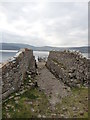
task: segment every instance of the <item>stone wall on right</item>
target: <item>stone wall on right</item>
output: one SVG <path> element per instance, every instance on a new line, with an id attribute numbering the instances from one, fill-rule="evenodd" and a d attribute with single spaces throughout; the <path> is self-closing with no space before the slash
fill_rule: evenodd
<path id="1" fill-rule="evenodd" d="M 58 80 L 61 80 L 66 84 L 71 87 L 80 87 L 81 85 L 88 86 L 89 74 L 89 67 L 88 67 L 90 63 L 90 60 L 84 57 L 80 54 L 79 53 L 79 52 L 64 51 L 60 52 L 62 51 L 50 51 L 48 59 L 46 65 L 49 70 L 58 78 L 60 79 Z"/>

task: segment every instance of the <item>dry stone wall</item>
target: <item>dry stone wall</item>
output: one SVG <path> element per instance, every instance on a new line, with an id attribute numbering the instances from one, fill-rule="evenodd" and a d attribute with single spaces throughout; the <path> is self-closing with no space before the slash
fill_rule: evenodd
<path id="1" fill-rule="evenodd" d="M 63 51 L 62 52 L 58 51 L 51 51 L 49 54 L 49 55 L 46 65 L 49 70 L 57 77 L 69 86 L 72 87 L 80 87 L 82 85 L 88 86 L 89 76 L 89 67 L 88 67 L 90 63 L 90 60 L 85 58 L 86 57 L 82 57 L 82 55 L 77 52 Z"/>
<path id="2" fill-rule="evenodd" d="M 10 60 L 5 63 L 4 62 L 0 68 L 1 70 L 2 68 L 2 74 L 1 72 L 2 76 L 1 74 L 2 78 L 1 76 L 2 80 L 2 99 L 4 99 L 8 96 L 15 91 L 17 91 L 20 87 L 23 82 L 23 81 L 25 77 L 26 72 L 29 70 L 31 72 L 35 73 L 35 59 L 33 55 L 33 51 L 28 49 L 22 49 L 15 55 L 17 56 L 12 57 Z"/>

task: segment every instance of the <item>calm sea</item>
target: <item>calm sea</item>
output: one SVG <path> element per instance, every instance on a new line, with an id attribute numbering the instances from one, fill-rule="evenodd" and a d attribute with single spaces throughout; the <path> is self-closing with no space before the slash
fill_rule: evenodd
<path id="1" fill-rule="evenodd" d="M 4 62 L 14 56 L 15 56 L 15 54 L 19 51 L 13 50 L 0 50 L 0 63 L 3 62 Z M 38 57 L 46 57 L 47 58 L 49 54 L 49 52 L 43 51 L 33 51 L 33 53 L 35 57 L 35 58 L 37 62 Z"/>
<path id="2" fill-rule="evenodd" d="M 14 56 L 15 56 L 15 54 L 19 51 L 13 50 L 0 50 L 0 63 L 3 62 L 4 62 Z M 49 54 L 49 52 L 43 51 L 34 51 L 33 53 L 35 57 L 35 58 L 37 62 L 37 58 L 40 57 L 46 57 L 47 58 Z M 82 53 L 84 56 L 88 58 L 88 54 L 86 53 Z"/>

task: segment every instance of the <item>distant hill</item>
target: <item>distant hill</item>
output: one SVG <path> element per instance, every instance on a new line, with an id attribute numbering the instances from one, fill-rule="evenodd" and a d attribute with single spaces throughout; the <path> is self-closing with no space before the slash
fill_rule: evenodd
<path id="1" fill-rule="evenodd" d="M 53 47 L 49 46 L 37 47 L 26 44 L 10 43 L 0 43 L 0 51 L 1 49 L 4 50 L 18 50 L 22 48 L 27 48 L 31 49 L 35 51 L 49 51 L 53 50 L 62 51 L 66 49 L 66 50 L 70 49 L 68 50 L 77 50 L 83 53 L 87 53 L 88 51 L 88 47 L 87 46 L 79 47 Z M 90 46 L 89 47 L 90 49 Z"/>
<path id="2" fill-rule="evenodd" d="M 23 44 L 13 43 L 0 43 L 0 49 L 5 50 L 18 50 L 22 48 L 31 48 L 32 49 L 34 47 L 27 44 Z"/>

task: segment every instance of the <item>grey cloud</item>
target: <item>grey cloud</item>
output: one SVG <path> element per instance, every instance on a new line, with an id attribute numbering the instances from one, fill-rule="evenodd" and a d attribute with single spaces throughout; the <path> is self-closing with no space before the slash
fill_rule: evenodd
<path id="1" fill-rule="evenodd" d="M 15 22 L 18 23 L 20 19 L 20 17 L 24 20 L 25 20 L 27 24 L 23 24 L 22 26 L 17 26 L 19 27 L 14 26 L 17 31 L 20 30 L 26 33 L 27 35 L 23 36 L 18 34 L 18 35 L 11 30 L 11 33 L 9 28 L 9 31 L 4 31 L 4 38 L 3 36 L 4 41 L 9 42 L 18 42 L 28 43 L 34 45 L 41 46 L 43 42 L 43 45 L 63 46 L 74 46 L 85 45 L 87 44 L 87 40 L 88 18 L 88 8 L 87 3 L 64 3 L 56 2 L 41 4 L 31 2 L 33 3 L 3 3 L 2 6 L 2 10 L 5 15 L 6 15 L 7 19 L 7 23 L 11 24 L 13 26 Z M 41 26 L 41 28 L 38 26 L 38 30 L 36 25 L 39 25 L 40 24 Z M 30 29 L 30 35 L 29 33 L 27 34 L 27 30 L 28 32 Z M 55 41 L 55 42 L 53 41 L 54 39 Z"/>
<path id="2" fill-rule="evenodd" d="M 38 36 L 30 36 L 32 37 L 28 36 L 24 36 L 24 37 L 14 34 L 12 34 L 8 32 L 3 32 L 2 36 L 3 42 L 7 42 L 11 43 L 9 42 L 14 43 L 12 42 L 17 43 L 22 43 L 26 44 L 30 43 L 30 45 L 39 46 L 41 46 L 40 43 L 46 44 L 44 39 L 42 39 Z"/>

